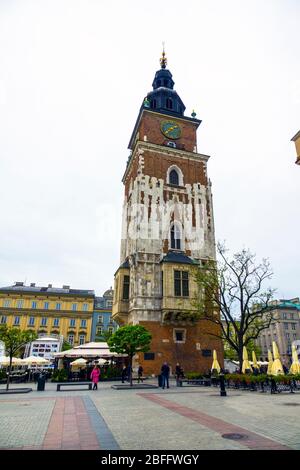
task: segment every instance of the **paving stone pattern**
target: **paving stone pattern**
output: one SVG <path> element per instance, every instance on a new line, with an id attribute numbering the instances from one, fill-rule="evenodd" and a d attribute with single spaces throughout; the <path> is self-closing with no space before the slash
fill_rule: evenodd
<path id="1" fill-rule="evenodd" d="M 115 450 L 119 449 L 166 450 L 213 450 L 230 449 L 234 450 L 263 449 L 300 449 L 300 393 L 291 394 L 285 393 L 275 395 L 228 390 L 228 397 L 220 397 L 218 388 L 176 387 L 172 381 L 170 389 L 136 390 L 113 390 L 110 383 L 100 384 L 98 391 L 67 391 L 63 393 L 57 393 L 55 384 L 47 383 L 45 392 L 34 391 L 25 395 L 0 395 L 0 449 L 56 449 Z M 224 438 L 224 434 L 241 434 L 243 438 L 236 440 Z"/>

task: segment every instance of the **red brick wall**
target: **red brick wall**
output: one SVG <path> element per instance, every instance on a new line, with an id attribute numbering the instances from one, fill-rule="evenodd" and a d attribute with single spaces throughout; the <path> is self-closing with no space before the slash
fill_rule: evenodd
<path id="1" fill-rule="evenodd" d="M 204 170 L 204 165 L 200 160 L 200 162 L 190 159 L 185 159 L 168 155 L 168 148 L 166 148 L 166 154 L 157 153 L 151 152 L 146 150 L 143 155 L 144 159 L 144 165 L 143 174 L 160 179 L 162 179 L 166 182 L 167 173 L 169 166 L 175 165 L 179 167 L 183 174 L 183 184 L 190 184 L 199 183 L 203 185 L 207 185 L 207 179 Z M 125 188 L 125 194 L 128 195 L 131 177 L 134 181 L 137 175 L 138 165 L 138 157 L 136 156 L 126 179 Z M 170 186 L 170 192 L 174 191 Z"/>
<path id="2" fill-rule="evenodd" d="M 155 360 L 144 360 L 144 353 L 139 353 L 139 357 L 138 362 L 143 366 L 145 375 L 154 374 L 159 374 L 163 362 L 167 361 L 172 368 L 172 372 L 175 372 L 176 363 L 179 362 L 185 372 L 205 372 L 211 368 L 213 357 L 202 357 L 202 350 L 206 349 L 216 349 L 219 363 L 223 368 L 223 346 L 221 340 L 208 335 L 208 333 L 217 333 L 217 326 L 208 322 L 202 321 L 193 326 L 186 326 L 162 325 L 157 322 L 140 322 L 139 324 L 144 326 L 152 335 L 152 340 L 150 352 L 155 353 Z M 186 343 L 175 343 L 173 337 L 173 328 L 186 329 Z M 196 343 L 200 343 L 201 350 L 196 350 Z M 162 341 L 164 339 L 169 339 L 168 343 Z"/>
<path id="3" fill-rule="evenodd" d="M 144 140 L 144 136 L 147 135 L 147 141 L 155 144 L 162 145 L 167 140 L 172 140 L 163 135 L 161 131 L 161 121 L 171 120 L 177 123 L 181 128 L 181 137 L 175 141 L 177 145 L 178 143 L 178 147 L 182 146 L 184 150 L 193 152 L 196 145 L 196 134 L 197 126 L 195 123 L 181 120 L 171 116 L 164 116 L 157 114 L 145 112 L 144 113 L 140 123 L 138 130 L 139 134 L 139 140 Z"/>

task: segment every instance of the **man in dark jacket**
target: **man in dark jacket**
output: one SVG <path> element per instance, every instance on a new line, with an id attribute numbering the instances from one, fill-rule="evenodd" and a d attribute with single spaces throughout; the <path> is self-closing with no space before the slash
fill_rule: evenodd
<path id="1" fill-rule="evenodd" d="M 169 387 L 169 380 L 170 368 L 167 362 L 164 362 L 164 363 L 161 368 L 162 384 L 162 389 L 166 388 L 165 387 L 166 384 L 168 389 Z"/>

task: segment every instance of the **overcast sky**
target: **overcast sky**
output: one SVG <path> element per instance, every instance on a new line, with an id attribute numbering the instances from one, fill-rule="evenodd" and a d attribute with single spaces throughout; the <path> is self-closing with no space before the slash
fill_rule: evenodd
<path id="1" fill-rule="evenodd" d="M 121 180 L 129 153 L 127 146 L 143 97 L 149 92 L 159 61 L 163 40 L 176 89 L 186 106 L 186 116 L 195 108 L 198 118 L 203 121 L 198 131 L 198 152 L 210 155 L 208 170 L 213 186 L 216 240 L 225 240 L 233 252 L 248 246 L 259 258 L 268 257 L 275 272 L 271 285 L 278 289 L 277 298 L 300 296 L 300 227 L 299 212 L 300 190 L 300 168 L 294 164 L 296 157 L 294 145 L 290 140 L 300 128 L 300 75 L 299 42 L 300 0 L 175 0 L 171 2 L 134 0 L 0 0 L 0 286 L 12 285 L 16 281 L 22 281 L 94 289 L 99 296 L 113 284 L 113 275 L 119 264 L 123 187 Z"/>

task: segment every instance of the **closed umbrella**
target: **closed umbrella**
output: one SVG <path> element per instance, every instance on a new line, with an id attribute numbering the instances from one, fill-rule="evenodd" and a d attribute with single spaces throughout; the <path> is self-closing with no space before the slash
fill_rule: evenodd
<path id="1" fill-rule="evenodd" d="M 296 347 L 293 343 L 292 348 L 292 360 L 293 358 L 292 364 L 290 368 L 290 373 L 294 375 L 299 374 L 300 374 L 300 365 L 296 348 Z"/>
<path id="2" fill-rule="evenodd" d="M 213 350 L 213 361 L 211 369 L 212 373 L 218 372 L 217 373 L 219 374 L 221 369 L 217 359 L 217 354 L 216 350 Z"/>
<path id="3" fill-rule="evenodd" d="M 280 358 L 279 352 L 275 341 L 272 342 L 273 350 L 273 354 L 274 360 L 272 366 L 272 375 L 283 375 L 284 373 L 282 364 Z"/>
<path id="4" fill-rule="evenodd" d="M 267 375 L 272 375 L 272 371 L 273 359 L 272 353 L 269 349 L 268 351 L 268 362 Z"/>
<path id="5" fill-rule="evenodd" d="M 259 369 L 259 366 L 257 362 L 255 351 L 252 351 L 252 360 L 253 362 L 252 367 L 256 369 Z"/>
<path id="6" fill-rule="evenodd" d="M 244 345 L 243 350 L 243 356 L 242 373 L 246 374 L 244 373 L 252 372 L 252 369 L 250 363 L 248 359 L 248 355 L 246 347 Z"/>

